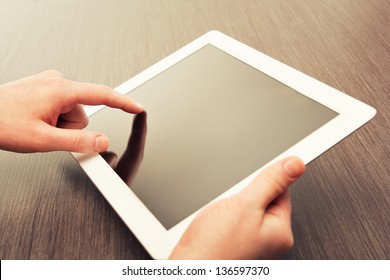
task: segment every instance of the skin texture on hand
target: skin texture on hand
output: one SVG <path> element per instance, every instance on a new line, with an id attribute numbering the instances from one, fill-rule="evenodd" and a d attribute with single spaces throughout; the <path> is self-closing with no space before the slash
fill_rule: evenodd
<path id="1" fill-rule="evenodd" d="M 106 151 L 109 145 L 107 137 L 98 132 L 80 130 L 88 125 L 88 119 L 81 105 L 105 105 L 123 110 L 130 113 L 139 113 L 143 111 L 143 107 L 130 98 L 120 94 L 108 87 L 101 85 L 85 83 L 80 83 L 64 79 L 61 73 L 51 70 L 6 84 L 0 85 L 0 149 L 18 152 L 42 152 L 59 150 L 89 153 Z"/>
<path id="2" fill-rule="evenodd" d="M 240 192 L 228 198 L 216 202 L 205 208 L 192 222 L 171 254 L 170 259 L 275 259 L 290 249 L 293 244 L 293 236 L 291 226 L 291 203 L 288 186 L 304 173 L 305 165 L 301 160 L 295 157 L 291 157 L 273 164 L 256 177 L 247 187 Z"/>

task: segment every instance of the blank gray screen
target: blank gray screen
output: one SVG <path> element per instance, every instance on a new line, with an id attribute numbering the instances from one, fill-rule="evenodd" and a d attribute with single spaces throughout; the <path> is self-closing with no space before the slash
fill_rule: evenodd
<path id="1" fill-rule="evenodd" d="M 110 151 L 102 155 L 163 225 L 167 230 L 224 192 L 339 114 L 211 45 L 207 45 L 130 92 L 129 94 L 145 106 L 147 114 L 141 114 L 136 117 L 115 109 L 106 108 L 92 115 L 87 129 L 95 130 L 106 134 L 110 140 Z"/>

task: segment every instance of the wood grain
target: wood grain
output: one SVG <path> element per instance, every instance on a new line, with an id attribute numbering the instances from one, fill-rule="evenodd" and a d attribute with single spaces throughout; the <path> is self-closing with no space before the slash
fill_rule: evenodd
<path id="1" fill-rule="evenodd" d="M 275 1 L 208 0 L 102 1 L 52 0 L 20 1 L 0 0 L 0 84 L 48 69 L 57 69 L 70 79 L 116 86 L 207 31 L 217 29 L 285 63 L 375 107 L 379 113 L 373 120 L 310 164 L 304 177 L 292 187 L 294 247 L 284 258 L 291 259 L 390 259 L 390 172 L 389 167 L 390 81 L 390 2 L 386 0 L 321 0 Z M 69 154 L 60 152 L 44 154 L 18 154 L 2 151 L 0 155 L 0 259 L 144 259 L 150 257 L 85 175 Z"/>

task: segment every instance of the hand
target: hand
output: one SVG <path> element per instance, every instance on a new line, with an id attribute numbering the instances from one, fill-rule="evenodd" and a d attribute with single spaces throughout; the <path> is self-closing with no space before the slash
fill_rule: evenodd
<path id="1" fill-rule="evenodd" d="M 59 150 L 90 153 L 95 152 L 102 152 L 108 149 L 108 138 L 100 133 L 80 130 L 88 124 L 88 119 L 81 105 L 99 105 L 103 104 L 111 107 L 118 108 L 130 113 L 139 113 L 143 111 L 143 107 L 128 97 L 120 94 L 108 87 L 101 85 L 74 82 L 64 79 L 59 72 L 52 70 L 5 84 L 0 86 L 0 149 L 18 152 L 41 152 Z"/>
<path id="2" fill-rule="evenodd" d="M 228 198 L 214 203 L 204 209 L 193 221 L 185 232 L 170 256 L 171 259 L 274 259 L 289 250 L 293 244 L 293 237 L 291 227 L 291 203 L 288 190 L 288 186 L 303 174 L 305 167 L 301 160 L 295 157 L 291 157 L 280 161 L 267 168 L 259 175 L 242 191 Z"/>

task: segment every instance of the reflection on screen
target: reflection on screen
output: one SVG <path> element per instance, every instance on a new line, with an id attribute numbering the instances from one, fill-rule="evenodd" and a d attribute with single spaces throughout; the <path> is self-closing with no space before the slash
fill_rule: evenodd
<path id="1" fill-rule="evenodd" d="M 97 130 L 108 135 L 110 142 L 110 150 L 102 155 L 167 230 L 221 194 L 302 139 L 332 119 L 338 114 L 211 45 L 207 45 L 201 49 L 140 86 L 129 93 L 135 99 L 140 101 L 148 112 L 134 116 L 115 109 L 106 108 L 94 114 L 87 129 Z"/>

